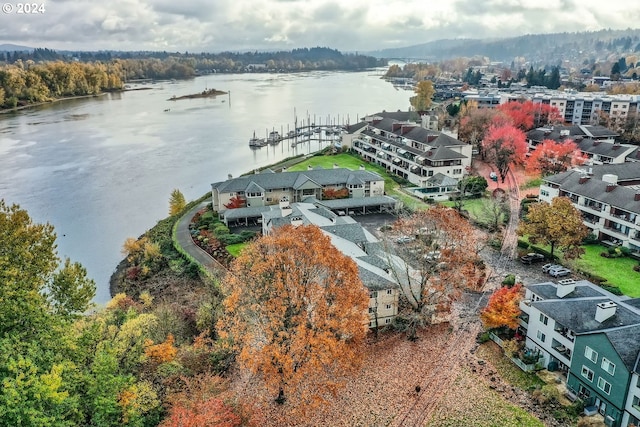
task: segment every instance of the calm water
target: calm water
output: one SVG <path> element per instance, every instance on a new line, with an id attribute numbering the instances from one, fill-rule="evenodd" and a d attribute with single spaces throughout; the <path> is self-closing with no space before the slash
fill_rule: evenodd
<path id="1" fill-rule="evenodd" d="M 167 215 L 169 195 L 173 188 L 179 188 L 188 200 L 198 198 L 210 190 L 210 184 L 293 155 L 317 150 L 322 146 L 316 141 L 293 148 L 285 141 L 278 145 L 251 150 L 247 143 L 253 132 L 262 137 L 273 128 L 282 132 L 293 128 L 295 108 L 299 123 L 308 117 L 318 123 L 353 123 L 368 113 L 408 109 L 411 92 L 397 90 L 379 78 L 382 72 L 342 73 L 315 72 L 306 74 L 266 75 L 212 75 L 186 81 L 148 85 L 151 89 L 112 94 L 97 98 L 67 101 L 8 115 L 0 115 L 0 198 L 26 208 L 35 222 L 49 222 L 55 226 L 59 253 L 83 264 L 97 284 L 96 302 L 103 303 L 109 299 L 108 279 L 122 256 L 120 250 L 126 237 L 138 236 Z M 170 97 L 202 92 L 207 87 L 231 92 L 215 98 L 168 101 Z"/>

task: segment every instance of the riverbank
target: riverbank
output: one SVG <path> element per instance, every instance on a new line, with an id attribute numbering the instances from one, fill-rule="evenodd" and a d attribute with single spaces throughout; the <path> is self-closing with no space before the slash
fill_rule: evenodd
<path id="1" fill-rule="evenodd" d="M 63 101 L 91 98 L 97 98 L 106 95 L 113 92 L 103 92 L 99 94 L 78 96 L 58 98 L 49 101 L 41 102 L 19 106 L 13 108 L 5 109 L 0 109 L 0 114 L 6 114 L 35 107 L 51 104 Z"/>

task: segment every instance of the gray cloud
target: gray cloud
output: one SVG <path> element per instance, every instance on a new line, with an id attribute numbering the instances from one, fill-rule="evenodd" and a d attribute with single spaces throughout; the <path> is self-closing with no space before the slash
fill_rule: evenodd
<path id="1" fill-rule="evenodd" d="M 173 0 L 115 0 L 99 2 L 91 0 L 47 0 L 45 13 L 38 16 L 0 15 L 0 42 L 61 49 L 113 49 L 130 50 L 139 49 L 181 51 L 212 51 L 260 49 L 287 49 L 320 45 L 345 50 L 370 50 L 413 45 L 444 38 L 474 38 L 514 36 L 531 33 L 595 30 L 604 28 L 623 29 L 640 20 L 640 4 L 625 2 L 610 2 L 605 9 L 597 0 L 452 0 L 437 3 L 420 0 L 352 0 L 345 2 L 334 0 L 202 0 L 177 1 Z"/>

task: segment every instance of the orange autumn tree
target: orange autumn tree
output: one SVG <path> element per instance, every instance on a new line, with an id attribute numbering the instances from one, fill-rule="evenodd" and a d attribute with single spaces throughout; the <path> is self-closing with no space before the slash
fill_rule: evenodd
<path id="1" fill-rule="evenodd" d="M 224 302 L 225 315 L 218 325 L 222 337 L 233 342 L 240 367 L 260 376 L 268 390 L 279 404 L 286 400 L 297 409 L 311 408 L 322 402 L 323 396 L 335 392 L 347 376 L 358 369 L 362 360 L 361 346 L 366 334 L 368 295 L 359 277 L 356 264 L 332 245 L 330 240 L 317 226 L 304 226 L 294 227 L 289 225 L 279 228 L 249 244 L 234 262 L 223 284 L 223 290 L 227 296 Z"/>
<path id="2" fill-rule="evenodd" d="M 547 139 L 542 141 L 530 155 L 525 162 L 525 167 L 528 172 L 537 172 L 544 176 L 563 172 L 574 166 L 582 165 L 587 160 L 579 149 L 576 143 L 571 140 L 566 140 L 559 142 Z"/>
<path id="3" fill-rule="evenodd" d="M 505 327 L 512 329 L 516 329 L 519 323 L 518 317 L 521 312 L 519 307 L 519 303 L 522 298 L 522 284 L 517 284 L 511 287 L 502 287 L 494 292 L 491 296 L 487 305 L 480 314 L 480 318 L 486 329 Z"/>
<path id="4" fill-rule="evenodd" d="M 391 274 L 400 287 L 400 308 L 397 318 L 396 326 L 407 333 L 408 340 L 417 340 L 417 330 L 437 318 L 446 318 L 450 312 L 452 305 L 465 289 L 478 289 L 481 285 L 484 274 L 479 254 L 482 245 L 476 237 L 473 227 L 454 209 L 441 206 L 437 206 L 424 211 L 418 211 L 408 216 L 401 218 L 393 224 L 394 235 L 398 234 L 410 237 L 411 241 L 399 244 L 391 240 L 386 242 L 387 263 Z"/>

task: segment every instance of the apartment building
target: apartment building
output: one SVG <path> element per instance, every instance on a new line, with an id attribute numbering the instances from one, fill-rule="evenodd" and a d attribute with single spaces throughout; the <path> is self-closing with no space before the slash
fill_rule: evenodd
<path id="1" fill-rule="evenodd" d="M 638 112 L 639 95 L 630 95 L 626 94 L 610 95 L 603 93 L 577 92 L 563 92 L 546 89 L 533 88 L 517 91 L 501 91 L 466 93 L 462 98 L 481 108 L 493 108 L 504 103 L 517 101 L 530 100 L 535 103 L 547 104 L 558 109 L 566 124 L 597 124 L 600 112 L 605 113 L 614 121 L 622 121 Z"/>
<path id="2" fill-rule="evenodd" d="M 551 140 L 561 143 L 565 141 L 571 141 L 577 144 L 582 154 L 587 160 L 587 165 L 610 164 L 625 163 L 636 152 L 638 147 L 630 144 L 622 144 L 616 141 L 617 134 L 603 126 L 595 125 L 569 125 L 567 126 L 554 126 L 537 128 L 530 131 L 526 135 L 530 150 L 535 150 L 536 146 L 545 140 Z"/>
<path id="3" fill-rule="evenodd" d="M 246 224 L 250 221 L 257 221 L 263 212 L 268 211 L 272 205 L 277 205 L 283 196 L 292 202 L 297 202 L 312 198 L 323 203 L 327 207 L 335 212 L 342 211 L 346 214 L 376 212 L 394 209 L 397 202 L 384 194 L 384 180 L 377 173 L 366 171 L 363 167 L 357 170 L 335 167 L 331 169 L 313 168 L 300 172 L 285 171 L 277 173 L 270 171 L 233 178 L 212 184 L 212 206 L 226 224 Z M 325 200 L 328 192 L 348 191 L 348 197 L 332 200 Z M 232 206 L 232 200 L 239 202 Z"/>
<path id="4" fill-rule="evenodd" d="M 398 312 L 398 302 L 400 294 L 400 288 L 390 271 L 389 258 L 384 249 L 384 245 L 374 236 L 352 218 L 348 216 L 340 216 L 318 203 L 299 202 L 291 204 L 287 198 L 283 197 L 277 205 L 271 206 L 262 215 L 262 233 L 267 236 L 275 229 L 289 224 L 293 226 L 310 225 L 317 225 L 330 239 L 332 244 L 344 254 L 352 258 L 357 265 L 360 278 L 365 287 L 369 290 L 370 298 L 368 309 L 369 327 L 374 328 L 390 325 Z"/>
<path id="5" fill-rule="evenodd" d="M 554 197 L 567 197 L 582 214 L 584 223 L 598 239 L 611 245 L 621 245 L 629 248 L 633 253 L 640 253 L 640 169 L 635 162 L 622 164 L 598 165 L 582 169 L 576 169 L 543 178 L 543 182 L 540 187 L 540 201 L 550 202 Z"/>
<path id="6" fill-rule="evenodd" d="M 367 161 L 380 165 L 388 171 L 405 179 L 419 187 L 416 194 L 425 197 L 441 198 L 457 191 L 457 183 L 471 168 L 472 146 L 462 142 L 447 134 L 426 129 L 415 123 L 408 120 L 400 120 L 398 115 L 391 117 L 383 114 L 366 117 L 363 122 L 349 128 L 347 135 L 343 135 L 343 146 L 351 149 Z"/>
<path id="7" fill-rule="evenodd" d="M 520 331 L 526 336 L 526 347 L 542 355 L 543 365 L 551 370 L 557 369 L 565 375 L 567 388 L 570 392 L 570 397 L 582 399 L 585 404 L 585 415 L 600 413 L 608 426 L 626 426 L 638 418 L 638 358 L 640 354 L 640 299 L 631 299 L 616 296 L 585 280 L 577 281 L 566 279 L 557 283 L 545 282 L 526 286 L 525 299 L 521 301 Z"/>

